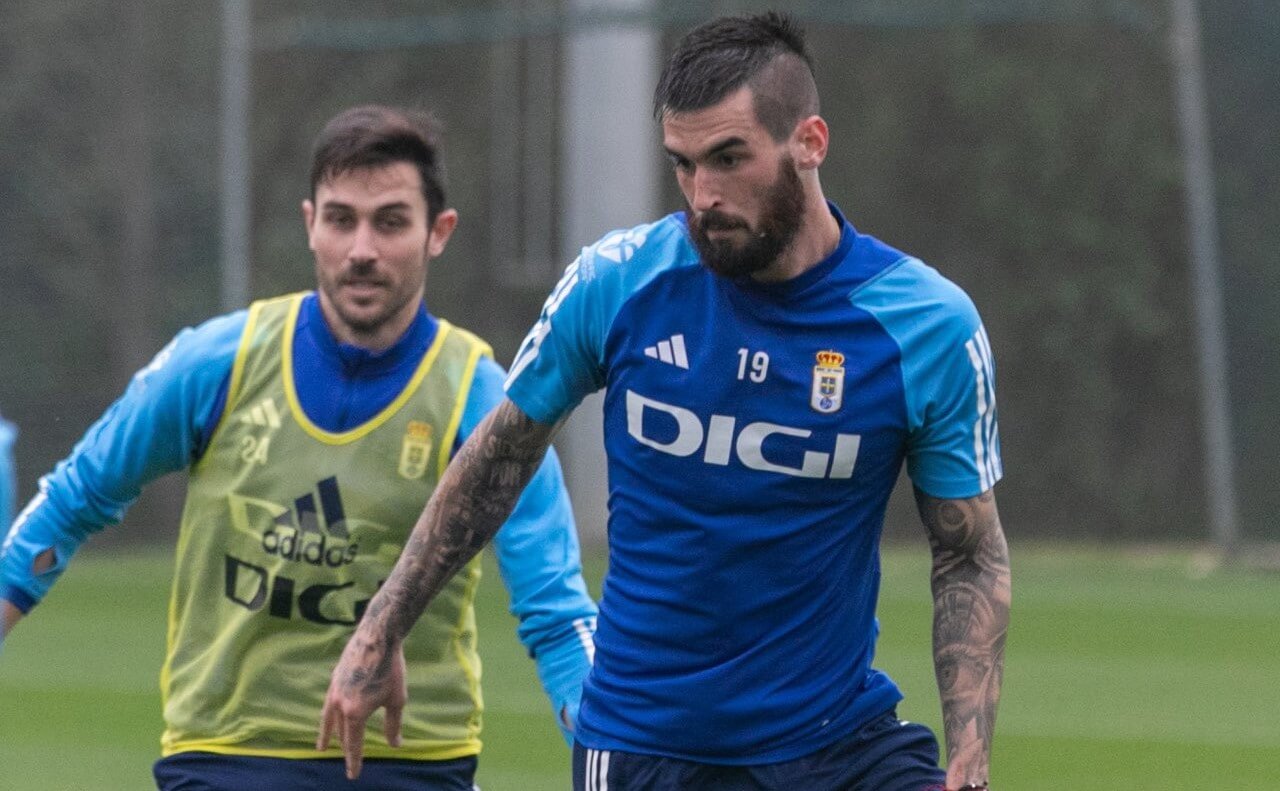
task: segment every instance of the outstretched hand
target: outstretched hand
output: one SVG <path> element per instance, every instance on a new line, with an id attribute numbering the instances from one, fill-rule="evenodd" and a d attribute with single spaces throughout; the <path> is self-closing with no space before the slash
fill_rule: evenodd
<path id="1" fill-rule="evenodd" d="M 316 746 L 320 752 L 328 749 L 331 737 L 336 733 L 343 749 L 348 780 L 356 780 L 362 770 L 365 726 L 371 715 L 379 708 L 385 708 L 384 732 L 388 745 L 399 747 L 402 712 L 407 700 L 405 661 L 401 645 L 389 650 L 385 643 L 370 641 L 357 631 L 347 645 L 332 675 L 322 712 L 319 737 Z"/>
<path id="2" fill-rule="evenodd" d="M 13 627 L 23 618 L 23 612 L 10 602 L 4 599 L 0 599 L 0 617 L 2 617 L 2 621 L 0 621 L 0 638 L 9 633 Z"/>
<path id="3" fill-rule="evenodd" d="M 6 637 L 17 623 L 21 620 L 23 616 L 22 611 L 6 599 L 0 599 L 0 650 L 2 650 Z"/>

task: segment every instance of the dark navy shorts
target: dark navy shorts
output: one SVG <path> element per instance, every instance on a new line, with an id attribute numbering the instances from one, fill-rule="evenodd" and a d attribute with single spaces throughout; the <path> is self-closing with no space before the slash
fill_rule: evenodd
<path id="1" fill-rule="evenodd" d="M 900 721 L 892 709 L 833 745 L 797 759 L 773 764 L 734 766 L 699 763 L 658 756 L 590 750 L 575 742 L 573 761 L 573 788 L 581 791 L 944 791 L 945 773 L 938 765 L 939 747 L 932 730 L 922 725 Z"/>
<path id="2" fill-rule="evenodd" d="M 162 758 L 154 764 L 153 771 L 158 788 L 162 791 L 356 791 L 362 789 L 392 791 L 473 791 L 477 760 L 475 756 L 443 761 L 430 761 L 387 759 L 365 759 L 359 780 L 353 782 L 346 779 L 343 759 L 287 759 L 253 756 L 232 756 L 198 752 L 185 752 Z"/>

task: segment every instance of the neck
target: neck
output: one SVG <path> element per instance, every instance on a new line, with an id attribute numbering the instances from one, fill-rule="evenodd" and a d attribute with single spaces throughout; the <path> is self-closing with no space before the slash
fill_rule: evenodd
<path id="1" fill-rule="evenodd" d="M 412 324 L 419 310 L 421 299 L 411 301 L 389 318 L 373 327 L 358 327 L 346 322 L 321 292 L 319 296 L 321 312 L 327 326 L 333 336 L 338 343 L 357 347 L 373 353 L 383 352 L 395 345 L 404 335 Z"/>
<path id="2" fill-rule="evenodd" d="M 833 252 L 839 243 L 841 235 L 841 228 L 828 206 L 822 191 L 819 187 L 815 190 L 807 190 L 801 225 L 793 241 L 773 264 L 751 276 L 759 282 L 782 282 L 795 278 L 817 265 Z"/>

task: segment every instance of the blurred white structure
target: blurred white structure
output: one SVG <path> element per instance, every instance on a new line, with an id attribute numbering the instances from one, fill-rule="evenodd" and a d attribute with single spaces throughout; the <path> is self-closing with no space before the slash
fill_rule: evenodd
<path id="1" fill-rule="evenodd" d="M 1220 550 L 1229 556 L 1239 550 L 1240 536 L 1235 476 L 1225 319 L 1210 129 L 1198 7 L 1195 0 L 1171 0 L 1170 40 L 1178 118 L 1182 145 L 1193 306 L 1196 314 L 1196 337 L 1200 376 L 1202 431 L 1208 518 L 1213 539 Z"/>
<path id="2" fill-rule="evenodd" d="M 222 0 L 221 112 L 220 117 L 221 159 L 221 255 L 220 304 L 223 311 L 236 310 L 249 303 L 250 291 L 251 222 L 250 117 L 252 34 L 250 0 Z"/>
<path id="3" fill-rule="evenodd" d="M 659 174 L 654 164 L 658 141 L 657 128 L 651 114 L 651 96 L 660 69 L 659 34 L 649 24 L 637 23 L 577 30 L 568 35 L 564 50 L 562 206 L 565 212 L 563 232 L 565 264 L 573 260 L 581 249 L 611 229 L 632 226 L 655 218 Z M 568 421 L 558 441 L 577 520 L 584 539 L 604 539 L 607 514 L 607 479 L 602 434 L 602 396 L 597 394 L 585 400 Z M 572 0 L 575 10 L 644 10 L 651 0 Z"/>

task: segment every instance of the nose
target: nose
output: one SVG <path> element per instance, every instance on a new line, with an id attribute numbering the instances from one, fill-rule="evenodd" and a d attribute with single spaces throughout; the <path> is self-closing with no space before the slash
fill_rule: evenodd
<path id="1" fill-rule="evenodd" d="M 695 212 L 700 212 L 720 207 L 721 198 L 717 176 L 709 168 L 699 167 L 694 170 L 690 177 L 690 192 L 689 201 L 691 209 Z"/>
<path id="2" fill-rule="evenodd" d="M 378 255 L 371 223 L 362 221 L 358 223 L 352 238 L 348 256 L 353 262 L 368 261 L 376 259 Z"/>

